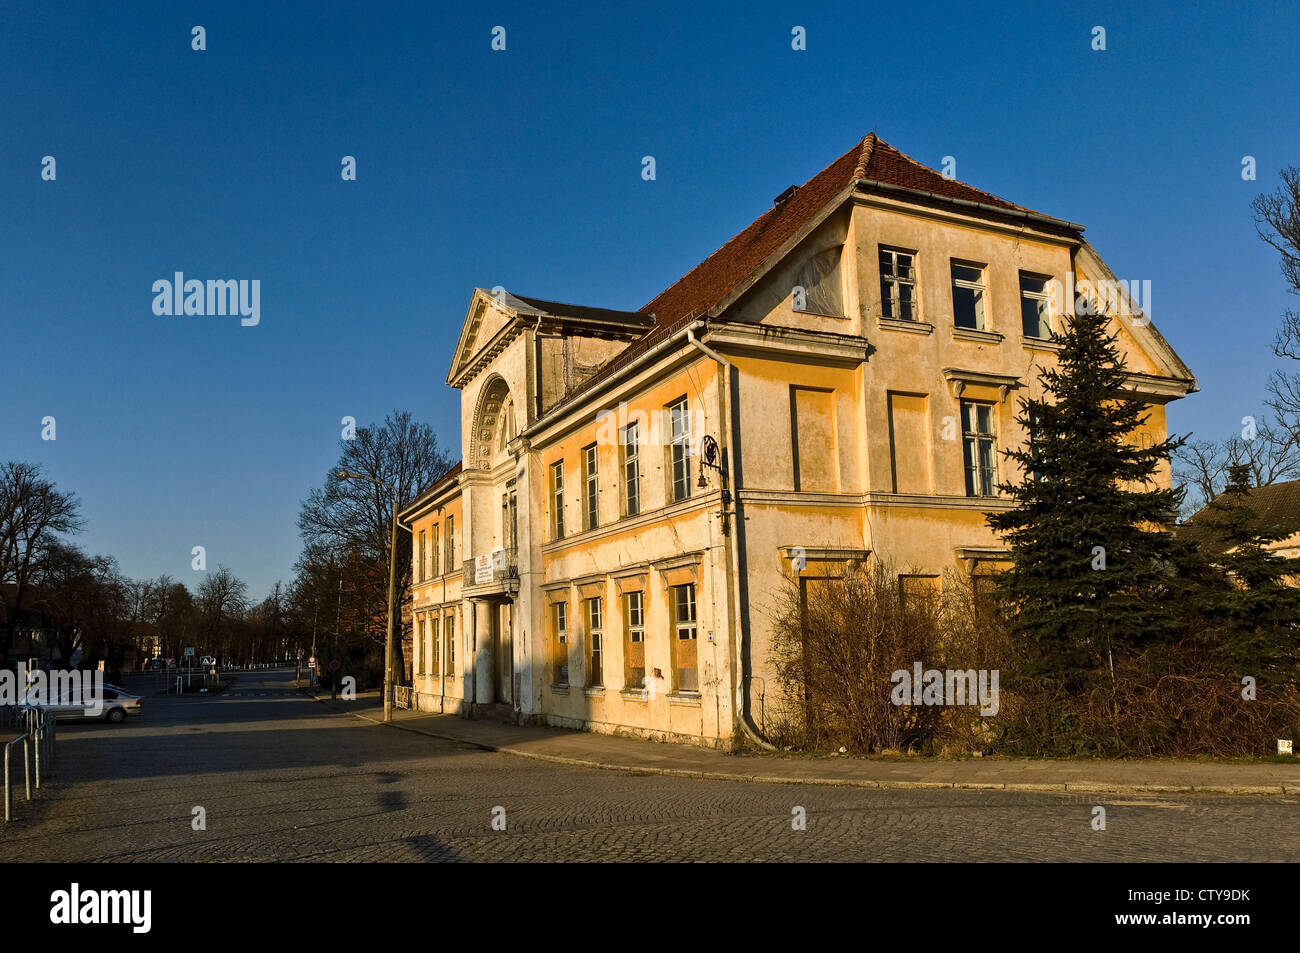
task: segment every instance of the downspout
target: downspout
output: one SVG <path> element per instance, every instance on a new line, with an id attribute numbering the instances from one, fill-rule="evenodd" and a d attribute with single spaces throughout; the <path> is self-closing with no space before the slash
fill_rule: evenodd
<path id="1" fill-rule="evenodd" d="M 750 712 L 748 687 L 750 672 L 748 612 L 736 605 L 735 585 L 743 578 L 740 563 L 740 553 L 744 546 L 744 518 L 740 502 L 740 470 L 736 467 L 731 436 L 733 429 L 737 429 L 739 408 L 739 401 L 735 391 L 735 370 L 731 362 L 696 338 L 693 324 L 686 332 L 686 341 L 719 365 L 718 394 L 721 411 L 721 431 L 728 472 L 731 476 L 735 536 L 729 533 L 724 536 L 726 555 L 728 632 L 734 633 L 733 652 L 740 665 L 740 678 L 735 686 L 733 704 L 737 724 L 752 743 L 766 750 L 777 751 L 776 747 L 765 740 L 753 724 Z"/>
<path id="2" fill-rule="evenodd" d="M 445 657 L 447 640 L 444 632 L 446 619 L 444 615 L 446 599 L 446 586 L 447 576 L 445 570 L 442 574 L 442 598 L 439 603 L 438 610 L 438 639 L 439 643 L 435 654 L 439 661 L 440 699 L 440 714 L 445 714 L 446 698 L 446 673 L 447 663 Z M 446 506 L 438 506 L 436 510 L 440 518 Z M 440 566 L 443 560 L 439 554 L 435 554 L 435 559 Z"/>

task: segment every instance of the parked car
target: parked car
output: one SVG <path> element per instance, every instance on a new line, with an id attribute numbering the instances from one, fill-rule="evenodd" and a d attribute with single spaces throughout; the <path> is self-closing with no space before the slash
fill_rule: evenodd
<path id="1" fill-rule="evenodd" d="M 142 697 L 130 693 L 118 686 L 105 683 L 99 703 L 76 690 L 65 693 L 52 702 L 44 702 L 38 705 L 24 700 L 23 707 L 37 707 L 54 711 L 56 719 L 60 721 L 91 720 L 103 719 L 113 723 L 121 723 L 130 715 L 142 715 Z"/>

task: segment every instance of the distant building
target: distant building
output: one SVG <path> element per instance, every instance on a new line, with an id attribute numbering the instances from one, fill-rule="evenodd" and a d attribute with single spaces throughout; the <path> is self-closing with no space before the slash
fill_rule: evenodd
<path id="1" fill-rule="evenodd" d="M 1254 513 L 1259 525 L 1277 529 L 1289 533 L 1286 537 L 1265 545 L 1264 549 L 1281 557 L 1300 558 L 1300 479 L 1253 488 L 1248 491 L 1247 504 Z M 1224 551 L 1224 545 L 1218 534 L 1204 525 L 1206 521 L 1216 519 L 1216 513 L 1207 505 L 1200 510 L 1177 528 L 1177 535 L 1196 543 L 1205 551 L 1213 555 Z"/>
<path id="2" fill-rule="evenodd" d="M 712 745 L 762 730 L 776 700 L 767 610 L 786 577 L 813 579 L 837 572 L 848 561 L 881 558 L 900 568 L 902 589 L 936 587 L 948 569 L 979 577 L 1006 560 L 1006 550 L 985 524 L 985 514 L 1009 506 L 994 489 L 1008 475 L 1000 451 L 1025 439 L 1013 419 L 1018 396 L 1039 393 L 1038 370 L 1057 358 L 1052 333 L 1074 300 L 1059 291 L 1118 283 L 1075 224 L 1025 209 L 924 167 L 872 134 L 803 185 L 778 195 L 773 207 L 643 308 L 627 311 L 563 304 L 497 290 L 474 291 L 446 381 L 462 392 L 462 462 L 409 504 L 401 514 L 413 527 L 413 704 L 420 709 L 472 713 Z M 1129 366 L 1128 390 L 1150 405 L 1145 441 L 1165 439 L 1165 404 L 1196 389 L 1192 374 L 1128 296 L 1106 306 Z"/>

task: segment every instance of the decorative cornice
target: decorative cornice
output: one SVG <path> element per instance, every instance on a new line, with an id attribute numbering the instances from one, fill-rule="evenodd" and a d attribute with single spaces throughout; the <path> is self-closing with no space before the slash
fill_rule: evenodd
<path id="1" fill-rule="evenodd" d="M 994 386 L 999 388 L 999 400 L 1005 401 L 1010 390 L 1019 388 L 1022 380 L 1016 376 L 995 374 L 954 367 L 945 367 L 942 372 L 945 380 L 949 382 L 954 398 L 960 399 L 967 385 Z"/>

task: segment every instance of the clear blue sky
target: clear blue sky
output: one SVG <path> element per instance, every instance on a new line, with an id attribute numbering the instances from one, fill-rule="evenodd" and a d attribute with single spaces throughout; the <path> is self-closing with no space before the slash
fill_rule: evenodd
<path id="1" fill-rule="evenodd" d="M 1300 164 L 1300 15 L 1295 4 L 928 4 L 736 4 L 732 13 L 702 4 L 495 4 L 33 3 L 4 0 L 0 23 L 0 459 L 36 460 L 84 501 L 87 549 L 114 554 L 133 577 L 167 573 L 195 585 L 189 553 L 194 544 L 247 580 L 254 597 L 292 573 L 299 503 L 336 458 L 341 417 L 367 423 L 407 408 L 458 447 L 458 395 L 442 383 L 472 287 L 500 285 L 525 294 L 608 307 L 638 308 L 759 214 L 785 186 L 804 181 L 870 130 L 932 167 L 954 155 L 959 178 L 1014 201 L 1088 226 L 1087 235 L 1120 277 L 1152 280 L 1155 322 L 1199 377 L 1202 391 L 1172 409 L 1173 429 L 1222 436 L 1261 410 L 1273 331 L 1289 305 L 1275 254 L 1255 237 L 1248 203 L 1288 164 Z M 155 317 L 151 284 L 180 270 L 195 277 L 261 280 L 261 325 L 245 329 L 233 318 Z M 358 181 L 340 180 L 341 156 L 357 157 Z M 1256 156 L 1258 181 L 1241 180 L 1242 156 Z M 640 158 L 656 156 L 657 181 L 642 181 Z M 191 51 L 193 25 L 207 28 L 207 51 Z M 41 441 L 41 418 L 57 418 L 57 441 Z M 1107 51 L 1089 48 L 1094 25 L 1107 28 Z M 807 28 L 807 51 L 791 50 L 793 26 Z M 57 181 L 40 179 L 44 155 L 56 157 Z M 506 52 L 489 49 L 495 25 L 506 27 Z"/>

